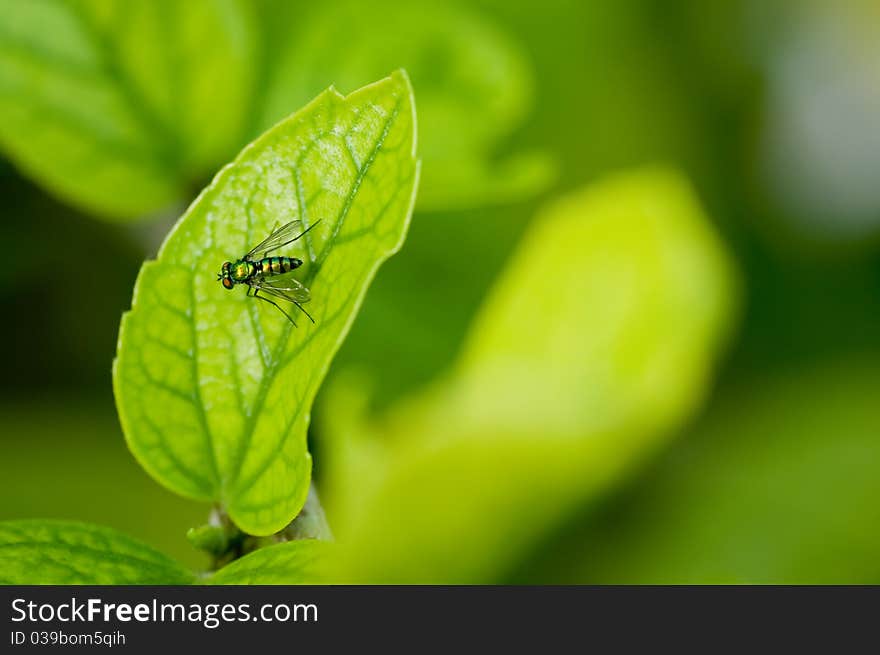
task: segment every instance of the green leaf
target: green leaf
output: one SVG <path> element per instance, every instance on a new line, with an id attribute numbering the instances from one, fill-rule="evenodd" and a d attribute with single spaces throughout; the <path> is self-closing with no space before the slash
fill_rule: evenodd
<path id="1" fill-rule="evenodd" d="M 235 523 L 246 532 L 262 536 L 279 530 L 301 510 L 309 487 L 311 460 L 305 447 L 312 400 L 378 266 L 401 246 L 408 225 L 419 174 L 415 156 L 415 118 L 411 87 L 403 71 L 345 97 L 330 89 L 247 147 L 232 164 L 223 169 L 185 214 L 162 247 L 156 261 L 145 263 L 136 284 L 131 311 L 122 318 L 114 376 L 117 407 L 129 447 L 146 470 L 161 483 L 186 497 L 223 502 Z M 308 308 L 316 323 L 312 324 L 300 314 L 296 329 L 273 307 L 246 297 L 244 289 L 224 290 L 214 276 L 223 262 L 242 256 L 277 224 L 297 219 L 314 229 L 283 252 L 305 262 L 297 277 L 312 290 Z"/>
<path id="2" fill-rule="evenodd" d="M 194 576 L 180 565 L 147 545 L 109 528 L 71 521 L 41 520 L 0 521 L 0 584 L 48 584 L 137 585 L 156 584 L 169 585 L 190 584 Z"/>
<path id="3" fill-rule="evenodd" d="M 518 581 L 599 584 L 880 584 L 880 504 L 880 479 L 878 475 L 880 410 L 880 360 L 875 353 L 859 358 L 828 361 L 769 376 L 764 371 L 727 389 L 700 423 L 624 494 L 610 498 L 596 511 L 585 512 L 560 537 L 524 566 Z"/>
<path id="4" fill-rule="evenodd" d="M 318 584 L 326 581 L 322 562 L 332 552 L 333 544 L 319 540 L 307 539 L 287 542 L 259 549 L 229 564 L 207 579 L 204 583 L 220 585 L 242 585 L 246 584 L 265 585 Z"/>
<path id="5" fill-rule="evenodd" d="M 467 583 L 497 581 L 547 532 L 583 501 L 601 493 L 668 440 L 701 404 L 732 318 L 736 289 L 730 261 L 687 184 L 679 175 L 663 170 L 646 170 L 614 177 L 557 201 L 540 214 L 490 295 L 472 329 L 460 359 L 444 382 L 397 408 L 375 425 L 356 424 L 360 387 L 352 384 L 338 389 L 326 430 L 331 433 L 328 508 L 341 544 L 348 545 L 341 578 L 372 581 Z M 342 437 L 361 434 L 359 441 Z"/>
<path id="6" fill-rule="evenodd" d="M 555 167 L 546 153 L 523 153 L 496 162 L 496 149 L 523 121 L 531 108 L 533 93 L 532 69 L 521 46 L 499 27 L 470 10 L 442 0 L 384 0 L 368 3 L 353 1 L 322 3 L 301 12 L 298 32 L 285 34 L 284 42 L 273 55 L 261 124 L 267 127 L 322 88 L 330 80 L 341 89 L 353 89 L 400 65 L 407 69 L 419 100 L 420 153 L 425 163 L 418 201 L 421 209 L 463 207 L 516 200 L 543 190 L 555 177 Z"/>
<path id="7" fill-rule="evenodd" d="M 21 169 L 73 204 L 108 216 L 123 217 L 161 209 L 182 196 L 188 183 L 229 158 L 242 141 L 250 108 L 255 38 L 252 10 L 244 0 L 227 0 L 131 2 L 124 0 L 0 0 L 0 145 Z"/>

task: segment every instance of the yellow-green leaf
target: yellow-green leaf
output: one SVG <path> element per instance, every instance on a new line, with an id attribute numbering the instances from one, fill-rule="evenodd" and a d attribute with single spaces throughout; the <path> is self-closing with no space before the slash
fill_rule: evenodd
<path id="1" fill-rule="evenodd" d="M 328 497 L 335 531 L 346 550 L 341 578 L 347 581 L 472 583 L 496 581 L 576 505 L 602 492 L 673 435 L 701 404 L 730 324 L 737 292 L 731 262 L 685 180 L 673 172 L 652 169 L 619 175 L 560 199 L 543 211 L 526 234 L 476 320 L 460 358 L 447 379 L 433 389 L 395 408 L 380 423 L 365 425 L 337 410 L 327 421 L 328 430 L 334 433 Z M 358 388 L 350 385 L 332 407 L 356 408 Z"/>
<path id="2" fill-rule="evenodd" d="M 419 174 L 415 154 L 415 117 L 411 86 L 403 71 L 344 97 L 331 88 L 248 146 L 233 163 L 222 170 L 181 219 L 160 250 L 157 260 L 145 264 L 136 284 L 131 310 L 122 320 L 114 376 L 117 407 L 129 447 L 146 470 L 161 483 L 184 496 L 222 502 L 237 525 L 251 534 L 269 534 L 282 528 L 302 507 L 309 485 L 311 461 L 305 446 L 312 400 L 379 264 L 399 248 L 406 233 Z M 297 257 L 305 263 L 295 274 L 311 291 L 310 311 L 315 325 L 289 305 L 300 325 L 295 327 L 274 307 L 247 297 L 242 287 L 227 292 L 216 280 L 222 263 L 242 256 L 279 224 L 293 220 L 315 228 L 279 254 Z"/>

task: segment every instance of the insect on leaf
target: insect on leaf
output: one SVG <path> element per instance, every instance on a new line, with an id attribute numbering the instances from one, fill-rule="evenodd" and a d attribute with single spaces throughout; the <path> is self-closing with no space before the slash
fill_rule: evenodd
<path id="1" fill-rule="evenodd" d="M 191 498 L 222 502 L 237 525 L 251 534 L 269 534 L 282 528 L 301 509 L 309 487 L 311 460 L 305 444 L 312 400 L 378 266 L 403 244 L 419 176 L 415 153 L 415 117 L 411 86 L 401 70 L 344 98 L 332 88 L 258 138 L 215 178 L 184 215 L 161 248 L 157 260 L 145 263 L 136 284 L 131 311 L 122 318 L 113 382 L 120 418 L 131 452 L 153 477 L 175 492 Z M 302 238 L 274 253 L 301 259 L 305 263 L 293 275 L 312 292 L 308 308 L 316 323 L 301 320 L 297 329 L 269 304 L 247 297 L 241 286 L 227 292 L 215 277 L 223 262 L 242 256 L 280 225 L 293 220 L 315 227 Z"/>
<path id="2" fill-rule="evenodd" d="M 102 585 L 138 585 L 153 584 L 172 585 L 189 584 L 193 579 L 193 574 L 177 563 L 150 547 L 124 534 L 109 528 L 77 522 L 50 520 L 21 520 L 0 522 L 0 584 L 79 584 Z"/>

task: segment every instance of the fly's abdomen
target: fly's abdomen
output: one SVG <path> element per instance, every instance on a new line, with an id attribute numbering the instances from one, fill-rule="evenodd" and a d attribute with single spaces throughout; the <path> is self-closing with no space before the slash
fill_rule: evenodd
<path id="1" fill-rule="evenodd" d="M 291 271 L 302 265 L 302 261 L 298 259 L 284 256 L 262 258 L 257 264 L 258 273 L 265 275 L 280 275 Z"/>

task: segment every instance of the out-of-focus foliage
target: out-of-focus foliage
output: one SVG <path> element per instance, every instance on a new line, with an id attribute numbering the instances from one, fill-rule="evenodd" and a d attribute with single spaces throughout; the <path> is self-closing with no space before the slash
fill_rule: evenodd
<path id="1" fill-rule="evenodd" d="M 0 584 L 80 584 L 103 585 L 187 584 L 193 580 L 193 575 L 181 566 L 164 555 L 124 534 L 111 529 L 70 521 L 23 520 L 0 522 Z"/>
<path id="2" fill-rule="evenodd" d="M 330 397 L 326 423 L 333 440 L 330 510 L 346 553 L 341 579 L 377 582 L 489 582 L 497 580 L 536 539 L 578 503 L 604 489 L 669 437 L 702 401 L 721 344 L 728 333 L 736 290 L 730 262 L 684 181 L 671 172 L 651 170 L 615 177 L 562 199 L 544 210 L 525 237 L 480 313 L 459 360 L 448 378 L 429 392 L 391 411 L 380 423 L 359 426 L 355 417 L 337 424 L 338 407 L 351 406 L 351 398 Z"/>
<path id="3" fill-rule="evenodd" d="M 602 172 L 669 158 L 690 163 L 700 158 L 702 147 L 710 142 L 704 117 L 693 115 L 694 107 L 688 105 L 680 63 L 673 60 L 665 50 L 678 42 L 663 36 L 662 50 L 651 37 L 668 33 L 667 26 L 635 2 L 562 0 L 542 4 L 539 11 L 534 4 L 486 0 L 479 2 L 481 13 L 495 17 L 496 23 L 514 33 L 533 64 L 536 107 L 525 127 L 514 137 L 516 149 L 551 150 L 559 165 L 560 183 L 565 189 L 580 186 Z M 537 207 L 530 203 L 417 216 L 404 249 L 381 272 L 335 365 L 339 371 L 348 366 L 383 373 L 371 376 L 374 405 L 384 406 L 420 384 L 425 384 L 448 366 L 484 296 Z M 409 329 L 388 340 L 386 336 L 404 321 Z M 420 116 L 423 103 L 414 77 Z M 424 134 L 426 121 L 420 117 L 420 131 Z M 664 11 L 662 20 L 671 20 Z"/>
<path id="4" fill-rule="evenodd" d="M 492 161 L 497 145 L 523 121 L 532 103 L 533 85 L 530 68 L 520 47 L 498 28 L 466 8 L 440 0 L 382 0 L 370 3 L 348 0 L 301 8 L 294 37 L 286 39 L 271 70 L 261 124 L 267 127 L 332 81 L 342 89 L 356 88 L 399 66 L 405 67 L 412 79 L 418 102 L 420 129 L 420 153 L 425 163 L 418 201 L 419 208 L 445 208 L 478 205 L 527 197 L 546 187 L 552 175 L 552 163 L 545 154 L 520 154 L 499 162 Z"/>
<path id="5" fill-rule="evenodd" d="M 230 157 L 242 143 L 253 77 L 254 15 L 245 0 L 129 2 L 125 0 L 36 0 L 32 2 L 5 0 L 0 5 L 0 144 L 24 171 L 69 201 L 106 216 L 131 216 L 159 210 L 185 196 L 186 183 L 207 173 Z"/>
<path id="6" fill-rule="evenodd" d="M 634 486 L 606 499 L 535 552 L 535 559 L 525 564 L 516 581 L 550 583 L 758 583 L 835 584 L 880 582 L 880 504 L 880 481 L 877 464 L 880 459 L 880 377 L 880 359 L 873 352 L 865 358 L 812 366 L 744 386 L 738 385 Z"/>
<path id="7" fill-rule="evenodd" d="M 135 2 L 124 0 L 1 0 L 0 11 L 0 144 L 22 169 L 70 203 L 109 217 L 135 217 L 177 204 L 248 141 L 301 106 L 330 83 L 347 93 L 399 68 L 411 67 L 425 122 L 421 130 L 427 179 L 420 203 L 433 208 L 472 206 L 524 198 L 546 188 L 555 172 L 547 153 L 521 153 L 496 162 L 496 148 L 525 118 L 533 102 L 530 64 L 515 40 L 470 9 L 433 0 L 329 3 L 320 4 L 211 0 Z"/>
<path id="8" fill-rule="evenodd" d="M 346 97 L 330 90 L 256 140 L 214 180 L 178 223 L 154 261 L 145 264 L 136 284 L 131 312 L 123 317 L 113 383 L 121 422 L 131 450 L 146 470 L 165 486 L 189 498 L 221 502 L 236 524 L 250 534 L 266 535 L 282 529 L 302 508 L 310 483 L 311 460 L 305 444 L 312 400 L 378 266 L 403 244 L 419 176 L 415 153 L 415 117 L 410 83 L 402 71 Z M 223 291 L 214 275 L 222 263 L 242 256 L 272 231 L 279 219 L 315 227 L 283 253 L 303 260 L 297 277 L 311 290 L 313 325 L 302 315 L 299 330 L 272 307 L 248 297 L 240 287 L 235 296 Z"/>
<path id="9" fill-rule="evenodd" d="M 807 0 L 701 2 L 697 0 L 556 0 L 540 3 L 511 0 L 461 0 L 445 13 L 456 18 L 455 33 L 492 32 L 506 53 L 522 63 L 524 77 L 497 81 L 523 91 L 520 119 L 497 107 L 502 125 L 489 156 L 502 163 L 517 153 L 548 152 L 559 167 L 551 197 L 579 188 L 607 172 L 655 161 L 673 161 L 685 170 L 743 273 L 747 299 L 740 329 L 700 421 L 637 455 L 645 461 L 595 495 L 584 487 L 576 511 L 552 520 L 527 543 L 503 565 L 489 567 L 484 578 L 533 582 L 618 581 L 877 581 L 872 481 L 877 475 L 871 402 L 880 380 L 877 363 L 880 314 L 876 142 L 880 129 L 875 76 L 877 3 L 869 0 L 835 3 Z M 208 508 L 182 499 L 153 484 L 126 452 L 117 426 L 110 425 L 109 372 L 119 315 L 130 304 L 132 284 L 143 257 L 151 257 L 179 209 L 154 222 L 116 225 L 76 211 L 20 175 L 29 171 L 16 160 L 0 162 L 0 236 L 4 363 L 0 471 L 7 483 L 0 497 L 0 519 L 39 516 L 78 518 L 118 527 L 196 567 L 205 565 L 182 537 L 188 526 L 202 524 Z M 489 289 L 522 237 L 539 201 L 513 202 L 503 205 L 415 214 L 405 247 L 381 268 L 327 380 L 355 380 L 360 386 L 337 384 L 338 395 L 319 401 L 335 431 L 346 431 L 379 461 L 389 461 L 407 435 L 393 432 L 387 446 L 380 433 L 388 419 L 404 414 L 397 402 L 450 368 Z M 238 22 L 240 30 L 255 29 L 249 108 L 236 146 L 217 162 L 178 184 L 184 202 L 260 128 L 260 110 L 286 55 L 300 43 L 318 43 L 305 32 L 341 5 L 280 0 L 253 0 L 254 23 Z M 326 429 L 314 424 L 309 435 L 319 490 L 338 478 Z M 436 579 L 463 575 L 457 558 L 469 550 L 468 535 L 454 535 L 452 523 L 442 537 L 456 549 L 431 571 Z M 427 38 L 435 13 L 404 9 L 387 23 Z M 16 22 L 0 17 L 0 93 L 7 93 L 6 63 L 16 59 L 8 37 Z M 423 143 L 430 137 L 418 57 L 399 64 L 412 68 Z M 326 33 L 348 33 L 360 49 L 381 53 L 388 33 L 378 33 L 375 48 L 365 48 L 353 20 Z M 118 186 L 116 202 L 127 202 L 148 188 L 146 177 L 136 186 Z M 544 520 L 530 496 L 516 521 Z M 448 199 L 465 197 L 469 183 L 449 180 Z M 492 462 L 480 482 L 490 488 L 504 464 Z M 436 40 L 474 54 L 478 48 L 438 34 Z M 21 0 L 29 12 L 52 6 L 52 0 Z M 46 20 L 37 39 L 62 41 Z M 532 459 L 529 475 L 544 469 L 544 451 Z M 239 92 L 222 84 L 210 91 L 219 98 Z M 609 309 L 599 304 L 591 312 L 597 326 Z M 450 383 L 441 381 L 421 398 L 434 398 Z M 493 529 L 490 509 L 478 534 Z M 500 531 L 507 530 L 511 515 L 500 512 Z M 381 486 L 384 467 L 366 488 Z M 331 511 L 331 526 L 347 531 Z"/>
<path id="10" fill-rule="evenodd" d="M 788 229 L 801 227 L 814 238 L 856 239 L 880 230 L 880 117 L 880 3 L 860 0 L 840 3 L 804 2 L 793 4 L 783 19 L 788 24 L 782 37 L 760 50 L 761 60 L 767 71 L 768 86 L 761 138 L 761 173 L 769 193 L 788 213 Z"/>

